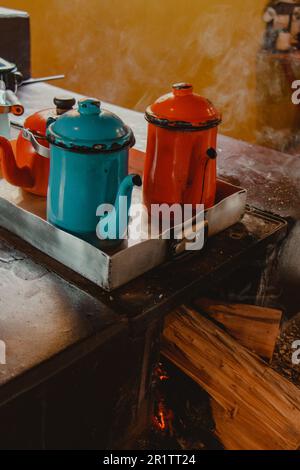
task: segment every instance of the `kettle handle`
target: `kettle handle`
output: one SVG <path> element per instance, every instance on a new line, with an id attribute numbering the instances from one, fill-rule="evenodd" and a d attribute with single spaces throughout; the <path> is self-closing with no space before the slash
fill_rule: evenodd
<path id="1" fill-rule="evenodd" d="M 23 128 L 22 131 L 22 136 L 31 143 L 35 151 L 41 156 L 45 158 L 50 158 L 50 149 L 40 144 L 37 140 L 33 133 L 27 129 Z"/>

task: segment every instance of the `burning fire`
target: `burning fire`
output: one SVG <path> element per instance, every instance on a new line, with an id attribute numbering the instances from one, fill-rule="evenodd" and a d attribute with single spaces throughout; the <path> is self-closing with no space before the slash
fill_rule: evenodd
<path id="1" fill-rule="evenodd" d="M 168 433 L 172 436 L 173 434 L 173 428 L 174 414 L 172 410 L 168 408 L 165 399 L 162 389 L 161 384 L 169 380 L 169 376 L 161 364 L 159 364 L 156 368 L 154 372 L 154 380 L 156 384 L 156 411 L 152 419 L 153 425 L 155 429 L 161 432 Z"/>

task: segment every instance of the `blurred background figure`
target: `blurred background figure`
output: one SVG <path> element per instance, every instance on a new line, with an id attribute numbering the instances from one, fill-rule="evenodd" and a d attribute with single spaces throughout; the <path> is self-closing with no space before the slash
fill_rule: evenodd
<path id="1" fill-rule="evenodd" d="M 300 154 L 300 108 L 292 103 L 292 85 L 294 81 L 300 79 L 300 1 L 277 1 L 273 0 L 267 4 L 263 16 L 265 24 L 265 31 L 262 48 L 257 57 L 257 93 L 256 97 L 257 109 L 257 130 L 256 137 L 258 143 L 289 153 Z"/>
<path id="2" fill-rule="evenodd" d="M 266 32 L 265 32 L 263 48 L 266 50 L 275 52 L 280 51 L 286 52 L 292 49 L 300 49 L 300 1 L 278 1 L 274 0 L 269 2 L 264 12 L 263 19 L 266 24 Z"/>

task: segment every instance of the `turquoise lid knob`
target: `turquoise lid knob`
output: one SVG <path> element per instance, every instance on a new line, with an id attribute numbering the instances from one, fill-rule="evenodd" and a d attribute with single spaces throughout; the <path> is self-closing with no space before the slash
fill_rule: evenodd
<path id="1" fill-rule="evenodd" d="M 101 104 L 99 100 L 98 100 L 90 98 L 86 99 L 83 99 L 79 100 L 78 105 L 78 109 L 80 114 L 83 115 L 99 115 L 100 111 L 100 108 Z"/>

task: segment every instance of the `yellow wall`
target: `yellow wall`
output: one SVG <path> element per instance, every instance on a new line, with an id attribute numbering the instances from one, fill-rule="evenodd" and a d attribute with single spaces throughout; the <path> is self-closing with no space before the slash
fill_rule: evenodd
<path id="1" fill-rule="evenodd" d="M 263 28 L 261 16 L 265 0 L 64 0 L 2 0 L 0 5 L 29 11 L 31 18 L 33 75 L 65 73 L 67 78 L 58 84 L 87 95 L 92 95 L 128 107 L 143 111 L 148 104 L 168 90 L 173 82 L 191 81 L 198 92 L 207 96 L 222 110 L 224 121 L 221 132 L 243 139 L 254 140 L 255 116 L 255 55 L 260 42 Z"/>

